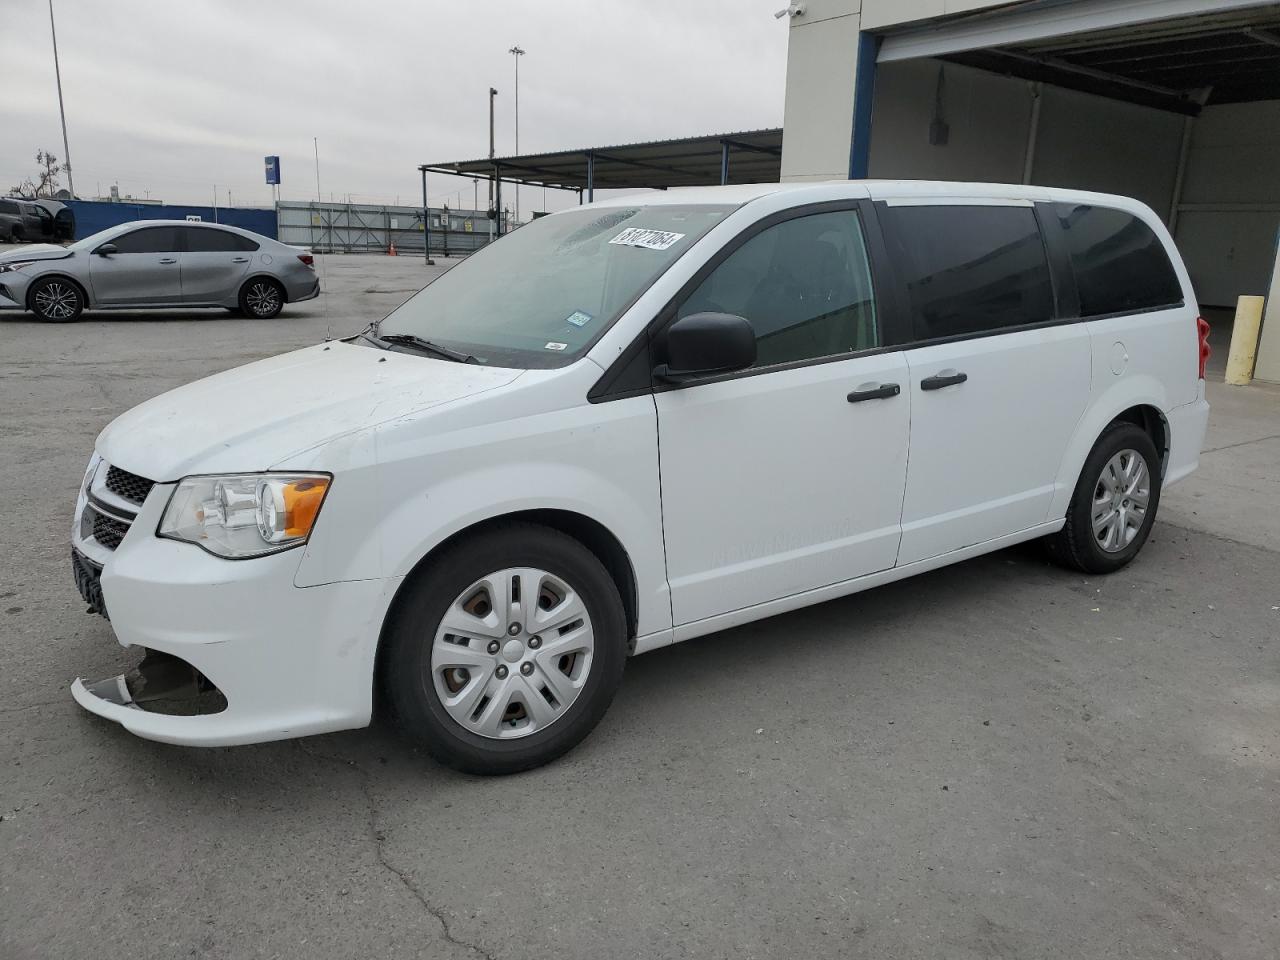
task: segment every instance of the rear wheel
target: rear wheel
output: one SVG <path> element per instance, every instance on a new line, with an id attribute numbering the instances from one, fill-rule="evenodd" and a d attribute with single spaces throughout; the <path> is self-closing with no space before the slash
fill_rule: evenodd
<path id="1" fill-rule="evenodd" d="M 389 624 L 384 674 L 387 689 L 401 724 L 435 759 L 462 771 L 487 775 L 511 773 L 542 765 L 564 754 L 589 734 L 608 707 L 620 683 L 627 652 L 626 622 L 616 586 L 598 559 L 580 543 L 557 531 L 523 522 L 493 529 L 455 546 L 415 576 Z"/>
<path id="2" fill-rule="evenodd" d="M 10 243 L 19 243 L 24 242 L 24 234 L 22 229 L 19 225 L 14 225 L 11 230 L 10 237 Z"/>
<path id="3" fill-rule="evenodd" d="M 1066 524 L 1060 532 L 1045 539 L 1046 545 L 1052 558 L 1063 565 L 1089 573 L 1108 573 L 1123 567 L 1135 557 L 1145 543 L 1155 519 L 1161 491 L 1160 458 L 1155 446 L 1145 430 L 1131 423 L 1118 422 L 1110 425 L 1099 438 L 1086 461 L 1067 512 Z"/>
<path id="4" fill-rule="evenodd" d="M 283 287 L 276 281 L 269 278 L 261 277 L 252 279 L 245 283 L 240 292 L 239 301 L 240 310 L 247 316 L 260 319 L 269 319 L 278 315 L 282 310 L 285 299 Z"/>
<path id="5" fill-rule="evenodd" d="M 28 302 L 33 313 L 41 320 L 47 322 L 68 322 L 76 320 L 84 309 L 84 298 L 80 289 L 74 284 L 67 280 L 55 277 L 36 281 L 31 290 Z"/>

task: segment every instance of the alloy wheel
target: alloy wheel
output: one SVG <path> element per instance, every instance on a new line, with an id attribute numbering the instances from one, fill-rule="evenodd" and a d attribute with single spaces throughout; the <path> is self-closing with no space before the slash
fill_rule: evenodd
<path id="1" fill-rule="evenodd" d="M 438 627 L 431 650 L 429 685 L 450 717 L 467 731 L 491 739 L 518 739 L 542 730 L 564 715 L 582 692 L 591 669 L 595 649 L 592 620 L 580 595 L 566 581 L 542 569 L 524 567 L 499 570 L 470 585 L 453 600 Z"/>
<path id="2" fill-rule="evenodd" d="M 1105 465 L 1095 486 L 1091 515 L 1093 532 L 1100 549 L 1109 553 L 1119 552 L 1129 545 L 1141 529 L 1146 516 L 1151 494 L 1149 469 L 1146 461 L 1140 453 L 1132 449 L 1124 449 L 1112 456 Z"/>
<path id="3" fill-rule="evenodd" d="M 54 320 L 67 320 L 74 316 L 79 306 L 79 294 L 75 288 L 66 283 L 58 281 L 49 281 L 34 292 L 34 304 L 37 311 L 44 317 Z"/>
<path id="4" fill-rule="evenodd" d="M 280 294 L 278 288 L 272 283 L 265 281 L 259 281 L 251 284 L 246 294 L 246 304 L 251 312 L 258 316 L 270 316 L 280 309 Z"/>

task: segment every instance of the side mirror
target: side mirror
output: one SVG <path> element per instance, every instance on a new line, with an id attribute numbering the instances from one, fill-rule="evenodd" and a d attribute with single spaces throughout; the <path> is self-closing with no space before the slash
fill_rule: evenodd
<path id="1" fill-rule="evenodd" d="M 757 348 L 754 330 L 746 319 L 732 314 L 705 312 L 690 315 L 676 320 L 667 330 L 665 340 L 667 363 L 655 367 L 654 376 L 668 382 L 681 382 L 695 377 L 735 371 L 750 367 L 756 360 Z"/>
<path id="2" fill-rule="evenodd" d="M 103 244 L 96 248 L 94 252 L 98 255 L 106 257 L 118 253 L 117 247 L 112 243 L 108 242 Z"/>

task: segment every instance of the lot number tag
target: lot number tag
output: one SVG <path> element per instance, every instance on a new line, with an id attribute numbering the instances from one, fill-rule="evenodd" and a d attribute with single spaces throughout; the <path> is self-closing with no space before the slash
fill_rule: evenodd
<path id="1" fill-rule="evenodd" d="M 617 244 L 641 247 L 656 250 L 663 250 L 667 249 L 683 238 L 686 234 L 639 228 L 628 228 L 609 241 L 610 244 Z"/>

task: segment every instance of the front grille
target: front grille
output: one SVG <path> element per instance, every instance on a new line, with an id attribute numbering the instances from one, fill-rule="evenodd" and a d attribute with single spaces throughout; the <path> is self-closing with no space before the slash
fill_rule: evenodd
<path id="1" fill-rule="evenodd" d="M 92 514 L 92 537 L 105 548 L 115 551 L 129 529 L 130 524 L 99 512 L 90 505 L 85 508 Z"/>
<path id="2" fill-rule="evenodd" d="M 71 552 L 73 575 L 79 593 L 89 606 L 90 612 L 95 612 L 108 617 L 101 587 L 101 568 L 92 562 L 77 550 L 73 548 Z"/>
<path id="3" fill-rule="evenodd" d="M 106 489 L 126 500 L 139 505 L 143 503 L 156 482 L 134 474 L 115 466 L 109 466 L 105 482 Z"/>

